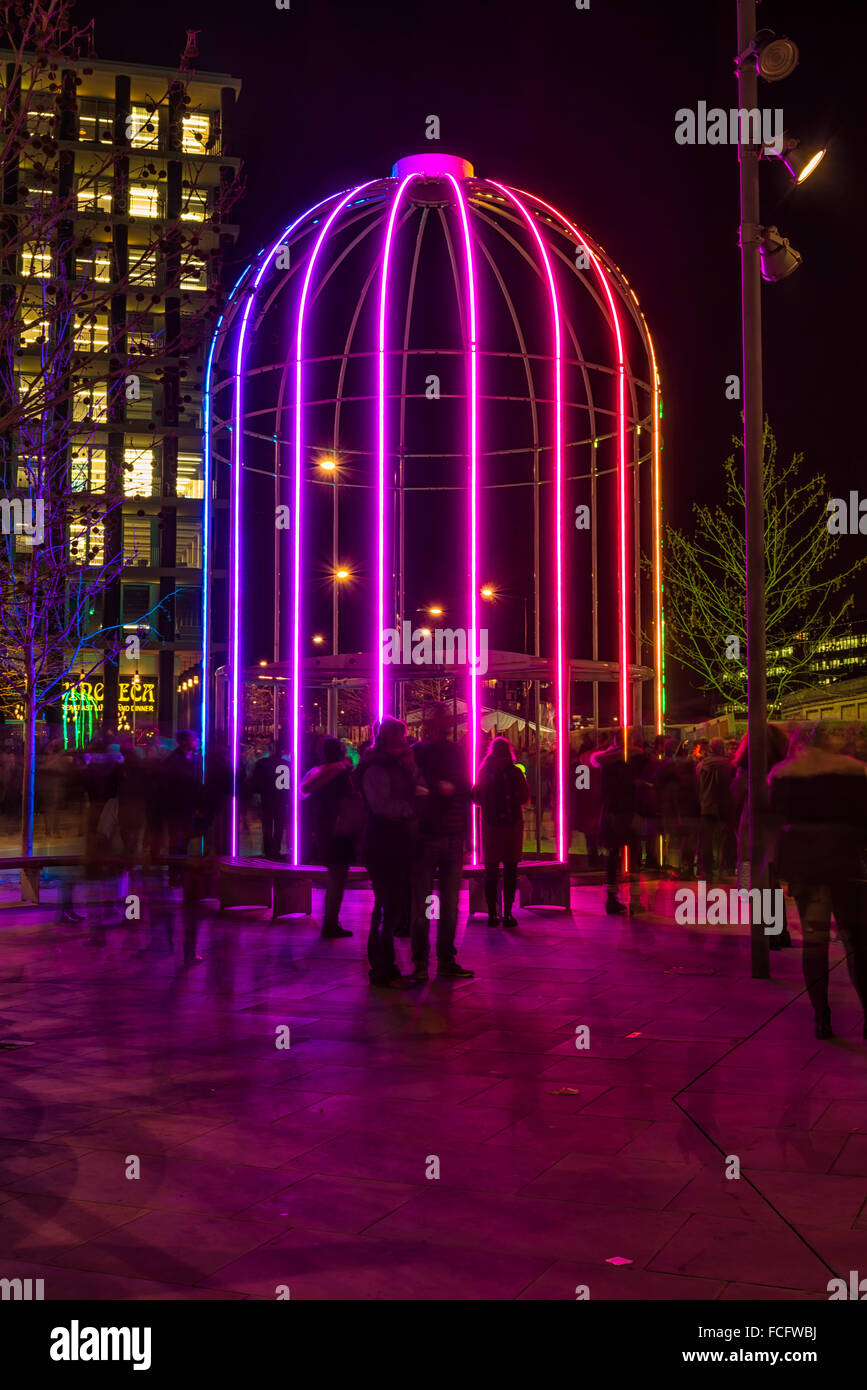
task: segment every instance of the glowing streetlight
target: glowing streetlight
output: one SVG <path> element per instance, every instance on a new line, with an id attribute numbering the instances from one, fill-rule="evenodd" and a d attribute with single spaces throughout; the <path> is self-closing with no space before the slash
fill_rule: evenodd
<path id="1" fill-rule="evenodd" d="M 337 580 L 342 581 L 349 579 L 351 576 L 351 571 L 345 567 L 341 567 L 335 570 L 335 576 Z"/>
<path id="2" fill-rule="evenodd" d="M 429 615 L 433 617 L 441 617 L 444 611 L 442 607 L 438 605 L 432 605 L 427 610 Z"/>
<path id="3" fill-rule="evenodd" d="M 318 468 L 324 472 L 333 473 L 337 471 L 337 462 L 332 458 L 326 458 L 318 461 Z"/>
<path id="4" fill-rule="evenodd" d="M 493 585 L 487 584 L 480 589 L 480 596 L 487 601 L 493 601 L 496 597 L 496 590 Z"/>
<path id="5" fill-rule="evenodd" d="M 312 637 L 313 644 L 320 645 L 324 643 L 324 638 L 321 634 L 317 634 Z"/>

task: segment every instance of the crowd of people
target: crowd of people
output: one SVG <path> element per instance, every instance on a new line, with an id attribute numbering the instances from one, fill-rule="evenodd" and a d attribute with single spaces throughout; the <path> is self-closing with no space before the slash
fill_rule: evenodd
<path id="1" fill-rule="evenodd" d="M 405 722 L 388 716 L 358 752 L 332 736 L 308 744 L 300 783 L 302 860 L 327 867 L 322 936 L 329 940 L 352 935 L 339 921 L 349 869 L 362 863 L 375 895 L 368 936 L 369 979 L 377 988 L 402 989 L 429 979 L 433 922 L 438 976 L 460 980 L 473 976 L 456 958 L 458 904 L 472 832 L 472 808 L 477 806 L 488 926 L 515 928 L 514 905 L 531 786 L 508 738 L 492 737 L 473 783 L 466 743 L 453 739 L 451 709 L 435 702 L 423 712 L 423 737 L 411 742 Z M 572 767 L 571 827 L 582 836 L 588 864 L 605 869 L 605 910 L 612 915 L 644 912 L 640 886 L 650 878 L 736 882 L 746 858 L 745 813 L 749 756 L 748 739 L 686 743 L 630 731 L 625 758 L 622 729 L 602 741 L 585 737 Z M 828 998 L 828 962 L 832 917 L 845 947 L 849 974 L 867 1012 L 867 752 L 861 732 L 820 725 L 788 732 L 770 723 L 766 743 L 769 795 L 763 875 L 772 888 L 785 882 L 796 902 L 802 930 L 804 978 L 813 1007 L 816 1037 L 833 1037 Z M 86 876 L 98 879 L 113 856 L 185 856 L 194 840 L 205 854 L 228 854 L 234 773 L 225 741 L 213 740 L 203 769 L 197 734 L 184 729 L 171 741 L 151 730 L 146 737 L 97 738 L 84 749 L 66 750 L 51 741 L 40 749 L 37 771 L 36 820 L 49 840 L 83 827 Z M 283 860 L 291 794 L 291 760 L 279 741 L 238 770 L 241 823 L 249 836 L 251 808 L 258 807 L 264 857 Z M 14 816 L 20 794 L 20 755 L 7 743 L 0 748 L 0 813 Z M 393 947 L 398 936 L 411 940 L 412 972 L 402 976 Z M 60 920 L 80 921 L 67 883 L 61 892 Z M 778 950 L 792 944 L 786 924 L 769 944 Z M 628 884 L 629 903 L 619 896 Z"/>

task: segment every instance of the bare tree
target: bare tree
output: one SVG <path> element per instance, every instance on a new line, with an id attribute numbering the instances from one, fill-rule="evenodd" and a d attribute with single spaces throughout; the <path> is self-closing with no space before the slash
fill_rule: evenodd
<path id="1" fill-rule="evenodd" d="M 137 186 L 157 187 L 167 174 L 146 160 L 148 144 L 155 148 L 161 107 L 177 127 L 188 112 L 192 36 L 173 80 L 147 101 L 145 117 L 119 114 L 84 147 L 79 142 L 76 95 L 92 45 L 91 26 L 74 27 L 70 0 L 0 1 L 0 44 L 6 48 L 0 80 L 0 232 L 0 466 L 4 481 L 0 551 L 0 676 L 6 698 L 23 707 L 24 754 L 21 853 L 32 853 L 36 725 L 43 711 L 60 702 L 65 682 L 86 678 L 119 655 L 121 623 L 99 616 L 104 592 L 136 557 L 124 548 L 121 515 L 124 498 L 135 494 L 136 451 L 103 449 L 102 476 L 94 476 L 91 449 L 105 424 L 124 429 L 128 402 L 140 399 L 142 378 L 162 383 L 174 406 L 165 423 L 184 420 L 181 379 L 218 309 L 219 251 L 201 252 L 206 223 L 184 218 L 150 223 L 136 219 L 138 246 L 112 236 L 104 216 L 129 217 L 130 156 L 135 154 Z M 211 218 L 216 227 L 239 191 L 237 182 L 219 190 Z M 194 156 L 184 155 L 194 175 L 184 186 L 185 206 L 198 196 Z M 203 276 L 207 289 L 194 297 L 183 287 Z M 154 334 L 154 312 L 170 305 L 178 312 L 156 316 L 166 331 Z M 157 442 L 158 423 L 146 425 Z"/>
<path id="2" fill-rule="evenodd" d="M 808 674 L 814 649 L 835 634 L 853 603 L 852 595 L 841 596 L 841 589 L 867 561 L 861 557 L 845 568 L 834 566 L 840 544 L 827 527 L 827 483 L 823 474 L 802 480 L 803 454 L 795 454 L 786 466 L 777 463 L 777 445 L 772 429 L 766 421 L 763 442 L 765 513 L 766 619 L 768 655 L 768 706 L 774 712 L 789 691 L 811 683 Z M 742 708 L 746 693 L 746 650 L 744 516 L 743 476 L 733 454 L 724 462 L 725 501 L 717 507 L 694 504 L 693 534 L 666 527 L 664 582 L 667 648 L 669 655 L 698 676 L 702 690 L 719 695 L 728 704 Z M 734 439 L 735 448 L 742 450 L 742 440 Z"/>

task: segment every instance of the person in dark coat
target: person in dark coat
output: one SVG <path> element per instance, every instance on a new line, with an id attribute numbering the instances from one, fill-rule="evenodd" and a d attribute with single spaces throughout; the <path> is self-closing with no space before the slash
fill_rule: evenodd
<path id="1" fill-rule="evenodd" d="M 352 780 L 353 764 L 347 756 L 342 741 L 336 738 L 326 738 L 323 747 L 323 763 L 309 770 L 301 782 L 299 789 L 301 797 L 311 801 L 315 853 L 328 870 L 321 936 L 326 939 L 351 937 L 353 933 L 340 925 L 339 916 L 349 869 L 354 859 L 361 826 L 361 802 Z"/>
<path id="2" fill-rule="evenodd" d="M 626 913 L 627 907 L 618 900 L 617 888 L 622 852 L 628 850 L 631 870 L 637 873 L 640 863 L 640 837 L 636 809 L 636 778 L 638 769 L 645 761 L 643 750 L 636 750 L 628 759 L 624 757 L 623 729 L 617 729 L 609 746 L 591 755 L 591 763 L 600 770 L 600 842 L 607 852 L 605 911 L 611 915 Z M 641 911 L 637 884 L 630 882 L 631 911 Z"/>
<path id="3" fill-rule="evenodd" d="M 250 776 L 250 791 L 260 797 L 263 849 L 263 858 L 278 861 L 283 860 L 282 847 L 287 815 L 290 790 L 288 770 L 288 758 L 279 752 L 279 743 L 274 743 L 270 754 L 256 762 Z"/>
<path id="4" fill-rule="evenodd" d="M 523 845 L 523 808 L 530 799 L 530 792 L 524 772 L 516 765 L 514 750 L 508 738 L 500 736 L 494 738 L 479 771 L 478 780 L 472 791 L 472 799 L 481 809 L 483 858 L 485 867 L 485 892 L 488 911 L 488 926 L 499 926 L 498 901 L 498 887 L 500 863 L 503 867 L 503 927 L 516 927 L 517 923 L 512 911 L 517 885 L 517 868 Z"/>
<path id="5" fill-rule="evenodd" d="M 436 949 L 438 976 L 444 978 L 471 978 L 474 972 L 457 963 L 455 948 L 459 895 L 463 877 L 463 859 L 470 801 L 471 785 L 465 750 L 449 738 L 452 720 L 448 705 L 438 701 L 429 708 L 426 723 L 426 741 L 415 746 L 413 753 L 420 776 L 429 793 L 420 804 L 419 835 L 413 876 L 412 943 L 415 979 L 420 982 L 427 980 L 430 949 L 430 922 L 428 914 L 435 875 L 438 883 L 439 897 Z"/>
<path id="6" fill-rule="evenodd" d="M 824 724 L 797 733 L 790 742 L 790 755 L 772 768 L 768 778 L 770 806 L 780 819 L 775 859 L 779 873 L 787 882 L 798 906 L 803 936 L 803 973 L 814 1014 L 814 1035 L 822 1040 L 833 1037 L 828 991 L 830 925 L 833 912 L 839 938 L 845 947 L 848 971 L 865 1015 L 862 1037 L 867 1041 L 867 888 L 864 857 L 867 846 L 867 766 L 836 751 L 832 734 Z"/>
<path id="7" fill-rule="evenodd" d="M 727 832 L 732 822 L 733 814 L 731 787 L 733 773 L 731 760 L 726 754 L 723 738 L 713 738 L 710 742 L 708 754 L 696 765 L 696 776 L 700 807 L 699 855 L 699 874 L 709 885 L 723 868 L 723 856 Z"/>
<path id="8" fill-rule="evenodd" d="M 372 985 L 398 989 L 410 986 L 415 982 L 399 973 L 394 952 L 394 934 L 411 912 L 411 875 L 417 835 L 417 796 L 428 790 L 420 786 L 416 765 L 406 741 L 406 725 L 399 720 L 386 716 L 382 721 L 373 747 L 360 761 L 357 777 L 365 812 L 361 855 L 374 889 L 374 904 L 368 941 L 369 978 Z"/>

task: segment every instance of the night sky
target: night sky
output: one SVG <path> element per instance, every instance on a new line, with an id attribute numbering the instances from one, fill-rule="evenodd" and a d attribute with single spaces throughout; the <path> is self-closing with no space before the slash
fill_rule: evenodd
<path id="1" fill-rule="evenodd" d="M 106 59 L 172 65 L 184 47 L 186 29 L 200 29 L 198 69 L 230 73 L 244 82 L 238 112 L 238 153 L 245 159 L 246 195 L 235 216 L 242 226 L 238 266 L 305 206 L 356 180 L 387 175 L 395 158 L 425 149 L 424 117 L 441 117 L 441 149 L 471 159 L 478 174 L 537 191 L 585 226 L 623 268 L 638 292 L 659 352 L 665 405 L 665 520 L 683 525 L 693 500 L 715 499 L 741 406 L 725 399 L 725 377 L 740 370 L 737 156 L 733 146 L 680 147 L 673 138 L 678 107 L 734 106 L 735 0 L 707 0 L 691 5 L 635 0 L 592 0 L 589 11 L 577 11 L 573 0 L 432 0 L 400 5 L 354 0 L 293 0 L 289 11 L 278 11 L 271 1 L 148 0 L 147 7 L 81 4 L 80 17 L 96 16 L 96 53 Z M 765 286 L 765 406 L 785 457 L 795 448 L 806 452 L 809 471 L 825 471 L 834 494 L 865 484 L 862 437 L 856 424 L 867 368 L 859 263 L 865 230 L 864 13 L 861 4 L 763 0 L 757 23 L 796 40 L 801 64 L 783 83 L 760 85 L 760 104 L 784 109 L 784 125 L 807 147 L 828 143 L 829 155 L 805 186 L 792 190 L 782 168 L 762 165 L 762 223 L 776 224 L 804 256 L 803 267 L 782 284 Z"/>

